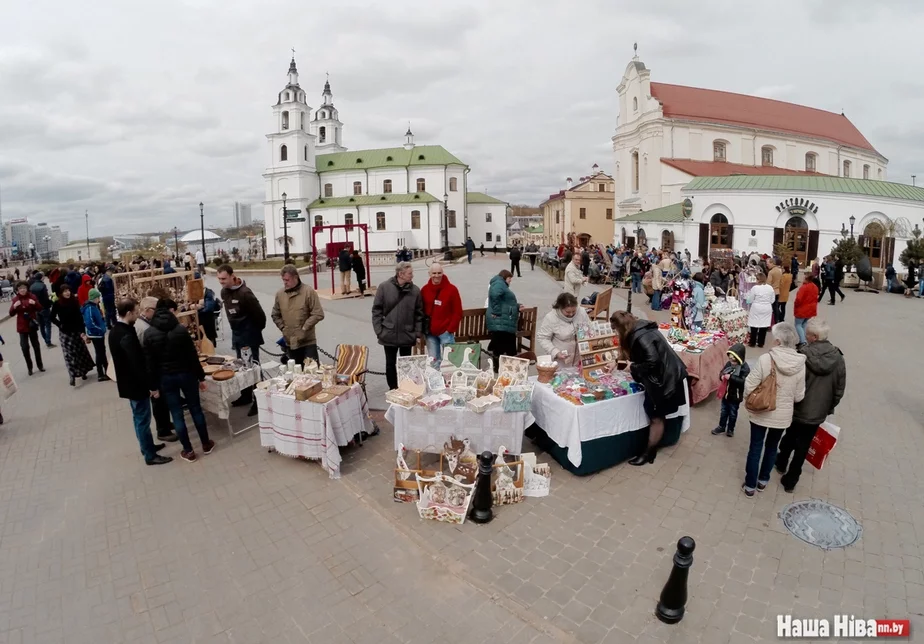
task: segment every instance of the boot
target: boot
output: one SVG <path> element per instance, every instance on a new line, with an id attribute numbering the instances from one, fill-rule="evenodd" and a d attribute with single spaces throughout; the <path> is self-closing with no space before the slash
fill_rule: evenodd
<path id="1" fill-rule="evenodd" d="M 256 398 L 253 398 L 251 407 L 250 408 L 247 414 L 248 417 L 256 416 L 258 412 L 257 403 Z"/>
<path id="2" fill-rule="evenodd" d="M 238 407 L 247 405 L 253 403 L 252 391 L 249 387 L 241 392 L 241 396 L 236 400 L 231 403 L 231 407 Z"/>
<path id="3" fill-rule="evenodd" d="M 644 452 L 629 461 L 629 464 L 635 466 L 640 466 L 649 463 L 653 463 L 657 454 L 658 448 L 656 447 L 650 447 Z"/>

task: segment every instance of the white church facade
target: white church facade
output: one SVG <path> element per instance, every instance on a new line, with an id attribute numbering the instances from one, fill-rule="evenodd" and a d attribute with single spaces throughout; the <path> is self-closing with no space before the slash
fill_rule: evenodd
<path id="1" fill-rule="evenodd" d="M 485 238 L 484 195 L 474 192 L 471 204 L 466 189 L 470 167 L 440 145 L 417 145 L 409 126 L 402 147 L 349 151 L 343 144 L 343 124 L 335 107 L 329 82 L 325 83 L 321 106 L 313 112 L 298 81 L 298 71 L 293 57 L 288 72 L 288 84 L 280 91 L 273 111 L 276 131 L 267 135 L 270 162 L 264 174 L 266 191 L 264 205 L 268 255 L 282 256 L 286 229 L 291 256 L 311 253 L 314 244 L 321 253 L 329 241 L 345 241 L 348 233 L 356 248 L 365 248 L 365 240 L 357 228 L 349 232 L 343 228 L 313 233 L 316 226 L 367 224 L 369 252 L 393 252 L 402 246 L 414 250 L 438 250 L 444 246 L 444 230 L 448 231 L 449 246 L 462 246 L 469 235 L 478 243 Z M 488 198 L 493 200 L 499 221 L 506 221 L 507 204 Z M 495 224 L 489 221 L 492 238 L 496 239 Z M 290 219 L 283 223 L 283 205 Z"/>
<path id="2" fill-rule="evenodd" d="M 694 255 L 707 256 L 715 249 L 771 253 L 776 243 L 786 243 L 804 263 L 829 252 L 834 241 L 852 228 L 877 268 L 891 262 L 924 214 L 924 189 L 886 181 L 888 161 L 844 115 L 795 104 L 727 92 L 652 82 L 649 69 L 636 56 L 628 65 L 618 88 L 620 109 L 617 130 L 613 137 L 616 222 L 614 240 L 632 243 L 641 236 L 649 246 L 689 249 Z"/>

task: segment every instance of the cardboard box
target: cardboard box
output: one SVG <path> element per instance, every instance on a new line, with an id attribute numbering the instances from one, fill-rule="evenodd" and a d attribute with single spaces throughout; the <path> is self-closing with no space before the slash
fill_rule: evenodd
<path id="1" fill-rule="evenodd" d="M 299 401 L 305 401 L 309 400 L 314 396 L 322 391 L 322 387 L 320 381 L 319 381 L 312 384 L 296 387 L 295 392 L 295 398 Z"/>
<path id="2" fill-rule="evenodd" d="M 333 398 L 347 393 L 351 388 L 350 386 L 340 385 L 336 385 L 328 387 L 323 390 L 328 393 L 332 394 Z"/>

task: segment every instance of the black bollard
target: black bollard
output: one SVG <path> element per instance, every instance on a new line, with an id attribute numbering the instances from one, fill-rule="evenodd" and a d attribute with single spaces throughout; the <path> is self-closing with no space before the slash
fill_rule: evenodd
<path id="1" fill-rule="evenodd" d="M 673 624 L 681 621 L 684 615 L 687 598 L 687 585 L 689 569 L 693 561 L 692 554 L 695 548 L 695 542 L 690 536 L 684 536 L 678 541 L 677 550 L 673 558 L 673 568 L 660 596 L 660 600 L 656 609 L 656 615 L 662 622 Z"/>
<path id="2" fill-rule="evenodd" d="M 491 489 L 491 482 L 492 468 L 494 457 L 492 453 L 488 451 L 484 451 L 478 456 L 479 470 L 474 495 L 472 507 L 471 518 L 475 523 L 484 524 L 490 522 L 493 518 L 493 513 L 492 509 L 493 501 Z"/>

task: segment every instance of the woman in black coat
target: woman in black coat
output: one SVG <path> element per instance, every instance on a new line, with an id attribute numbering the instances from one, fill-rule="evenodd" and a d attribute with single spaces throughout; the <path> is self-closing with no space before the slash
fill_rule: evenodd
<path id="1" fill-rule="evenodd" d="M 631 465 L 639 466 L 654 461 L 664 430 L 666 417 L 676 413 L 686 402 L 687 372 L 683 363 L 660 332 L 657 323 L 639 319 L 627 312 L 617 311 L 610 317 L 611 327 L 618 333 L 622 352 L 630 359 L 630 369 L 633 379 L 645 387 L 644 408 L 650 420 L 649 436 L 647 450 L 629 461 Z"/>
<path id="2" fill-rule="evenodd" d="M 359 290 L 361 295 L 363 295 L 366 287 L 365 285 L 366 277 L 366 268 L 363 259 L 357 250 L 354 250 L 352 254 L 351 263 L 352 269 L 356 276 Z"/>

